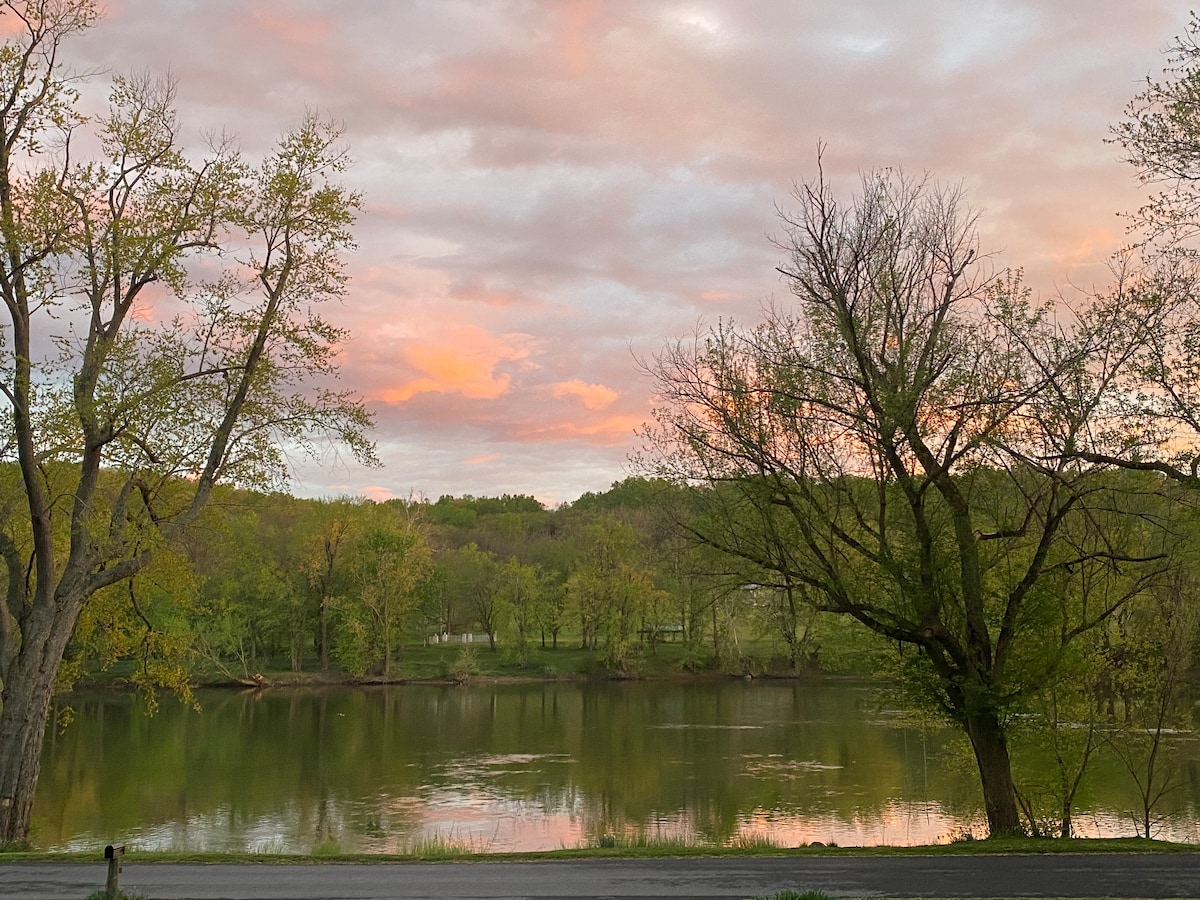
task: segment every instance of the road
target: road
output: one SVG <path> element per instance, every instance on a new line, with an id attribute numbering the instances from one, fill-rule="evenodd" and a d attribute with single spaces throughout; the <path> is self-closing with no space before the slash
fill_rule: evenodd
<path id="1" fill-rule="evenodd" d="M 518 862 L 340 864 L 163 864 L 126 862 L 120 881 L 122 890 L 154 900 L 442 900 L 517 900 L 521 898 L 584 900 L 647 900 L 651 898 L 704 898 L 708 900 L 743 900 L 784 890 L 820 890 L 832 896 L 1031 897 L 1200 897 L 1200 853 L 1160 854 L 1102 854 L 1002 855 L 998 856 L 724 858 Z M 26 900 L 82 900 L 105 885 L 105 863 L 0 863 L 0 898 Z"/>

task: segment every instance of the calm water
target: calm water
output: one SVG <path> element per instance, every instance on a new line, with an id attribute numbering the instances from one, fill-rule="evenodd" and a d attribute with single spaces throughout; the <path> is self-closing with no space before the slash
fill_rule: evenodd
<path id="1" fill-rule="evenodd" d="M 200 693 L 200 714 L 169 700 L 150 718 L 137 698 L 126 695 L 75 695 L 62 701 L 74 708 L 74 723 L 48 737 L 34 818 L 35 842 L 52 849 L 90 849 L 118 840 L 147 849 L 307 852 L 323 845 L 349 851 L 399 852 L 437 840 L 491 852 L 570 848 L 608 833 L 696 839 L 719 843 L 765 835 L 784 847 L 814 840 L 848 845 L 929 843 L 980 824 L 975 774 L 949 733 L 906 727 L 870 686 L 729 681 L 705 683 L 518 684 L 460 687 L 413 686 Z M 1110 762 L 1097 768 L 1077 814 L 1077 828 L 1084 834 L 1133 834 L 1129 812 L 1138 804 L 1127 775 Z M 1191 736 L 1176 741 L 1181 785 L 1164 807 L 1171 815 L 1164 837 L 1196 841 L 1200 802 L 1200 754 Z"/>

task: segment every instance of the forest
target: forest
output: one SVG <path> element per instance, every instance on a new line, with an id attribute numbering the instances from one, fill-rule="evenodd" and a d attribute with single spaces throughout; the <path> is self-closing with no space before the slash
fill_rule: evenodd
<path id="1" fill-rule="evenodd" d="M 215 682 L 295 681 L 295 674 L 354 680 L 467 679 L 473 674 L 636 676 L 650 672 L 712 671 L 748 675 L 791 675 L 818 671 L 868 674 L 881 647 L 834 622 L 765 578 L 691 541 L 674 517 L 694 503 L 687 492 L 662 480 L 630 477 L 603 493 L 590 493 L 552 510 L 527 495 L 372 501 L 361 498 L 308 499 L 229 488 L 219 489 L 196 527 L 144 571 L 88 606 L 67 654 L 62 683 L 117 676 L 149 689 Z M 430 668 L 426 648 L 441 645 L 440 667 Z"/>

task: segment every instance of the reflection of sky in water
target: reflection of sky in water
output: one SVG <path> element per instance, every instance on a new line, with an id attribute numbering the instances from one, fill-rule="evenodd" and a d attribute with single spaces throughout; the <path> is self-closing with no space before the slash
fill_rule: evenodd
<path id="1" fill-rule="evenodd" d="M 546 710 L 501 733 L 500 726 L 514 722 L 516 708 L 474 718 L 464 715 L 433 736 L 396 740 L 411 727 L 398 719 L 386 730 L 368 731 L 381 720 L 362 700 L 357 732 L 348 733 L 331 695 L 328 720 L 339 723 L 324 747 L 296 751 L 303 764 L 283 754 L 315 721 L 288 707 L 287 716 L 262 720 L 269 739 L 256 753 L 242 745 L 249 733 L 236 723 L 236 746 L 213 765 L 190 769 L 213 752 L 200 738 L 199 729 L 218 726 L 218 709 L 175 723 L 178 748 L 195 741 L 194 755 L 161 751 L 159 743 L 115 744 L 133 725 L 147 734 L 169 720 L 122 719 L 109 710 L 104 738 L 113 766 L 129 766 L 124 782 L 99 777 L 80 786 L 71 775 L 102 760 L 91 744 L 62 739 L 61 753 L 44 768 L 43 845 L 54 850 L 92 851 L 118 839 L 137 849 L 279 853 L 340 852 L 427 853 L 445 845 L 479 852 L 542 851 L 593 843 L 602 835 L 691 843 L 769 841 L 784 848 L 816 842 L 843 846 L 926 844 L 984 832 L 972 776 L 948 769 L 929 738 L 873 708 L 853 707 L 842 723 L 826 709 L 798 709 L 796 722 L 758 713 L 770 692 L 757 687 L 737 708 L 737 686 L 717 696 L 734 714 L 715 714 L 706 694 L 692 703 L 703 721 L 687 722 L 679 707 L 636 689 L 607 693 L 583 716 L 566 686 L 547 693 Z M 1136 830 L 1127 797 L 1111 801 L 1082 798 L 1073 822 L 1082 837 L 1128 837 Z M 1176 818 L 1162 821 L 1156 836 L 1175 841 L 1197 841 L 1197 800 L 1188 787 L 1170 803 Z M 435 702 L 467 708 L 476 693 L 432 694 Z M 437 717 L 416 702 L 423 695 L 409 688 L 401 697 L 432 721 Z M 224 785 L 225 758 L 237 761 L 239 777 Z M 135 769 L 138 752 L 162 754 L 144 770 Z M 296 728 L 289 741 L 280 742 L 280 727 Z M 523 752 L 540 744 L 555 752 Z M 1184 758 L 1197 759 L 1193 741 Z"/>
<path id="2" fill-rule="evenodd" d="M 407 853 L 446 845 L 482 853 L 546 851 L 588 844 L 588 830 L 582 811 L 552 810 L 540 804 L 482 794 L 459 794 L 437 791 L 429 799 L 380 797 L 372 813 L 382 830 L 374 834 L 362 833 L 351 824 L 357 809 L 333 816 L 326 844 L 339 852 Z M 726 843 L 768 841 L 780 847 L 795 847 L 817 842 L 844 847 L 883 845 L 899 846 L 941 843 L 969 834 L 984 835 L 983 819 L 962 819 L 931 803 L 891 804 L 875 816 L 843 820 L 833 816 L 790 815 L 776 810 L 758 810 L 738 817 L 736 837 Z M 323 844 L 285 810 L 232 828 L 227 809 L 218 809 L 210 814 L 138 830 L 124 837 L 129 846 L 144 851 L 185 849 L 196 852 L 246 851 L 252 853 L 309 853 Z M 701 844 L 700 830 L 685 812 L 655 816 L 645 823 L 625 825 L 625 837 Z M 1128 816 L 1086 813 L 1074 820 L 1078 837 L 1127 837 L 1132 833 Z M 1195 843 L 1199 837 L 1195 821 L 1163 823 L 1160 839 Z M 89 852 L 105 842 L 102 836 L 82 834 L 52 851 Z M 392 831 L 392 811 L 406 822 L 415 811 L 420 822 L 414 826 Z"/>

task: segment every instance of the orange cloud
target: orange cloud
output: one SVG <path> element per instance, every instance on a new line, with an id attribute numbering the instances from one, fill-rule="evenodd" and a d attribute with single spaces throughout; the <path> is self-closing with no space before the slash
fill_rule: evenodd
<path id="1" fill-rule="evenodd" d="M 582 421 L 542 422 L 527 425 L 518 430 L 518 439 L 535 442 L 586 439 L 593 443 L 604 445 L 628 444 L 636 433 L 645 423 L 646 415 L 615 414 L 610 416 L 589 418 Z"/>
<path id="2" fill-rule="evenodd" d="M 402 403 L 421 393 L 455 393 L 473 399 L 495 399 L 509 392 L 512 384 L 512 374 L 498 370 L 501 365 L 525 361 L 530 355 L 523 335 L 494 336 L 480 328 L 465 325 L 454 327 L 435 337 L 424 341 L 413 340 L 400 350 L 398 357 L 418 374 L 402 385 L 381 390 L 375 398 L 387 403 Z"/>
<path id="3" fill-rule="evenodd" d="M 603 385 L 586 383 L 580 380 L 555 383 L 552 388 L 552 393 L 555 398 L 559 399 L 570 396 L 578 397 L 586 409 L 593 410 L 604 409 L 613 403 L 619 396 L 617 392 Z"/>

